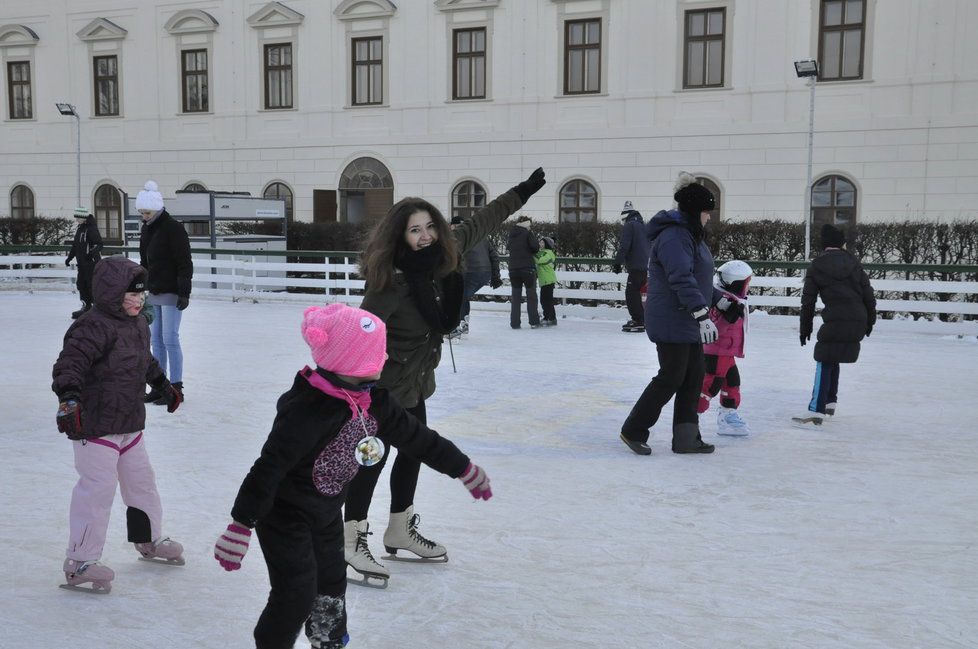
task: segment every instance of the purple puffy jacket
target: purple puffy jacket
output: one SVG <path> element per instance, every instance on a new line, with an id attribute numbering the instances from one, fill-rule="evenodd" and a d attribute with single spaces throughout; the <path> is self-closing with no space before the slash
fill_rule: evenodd
<path id="1" fill-rule="evenodd" d="M 150 332 L 145 317 L 126 315 L 122 305 L 126 289 L 137 276 L 146 272 L 141 266 L 123 257 L 114 256 L 102 259 L 95 266 L 93 277 L 94 307 L 73 323 L 65 334 L 63 349 L 54 365 L 52 390 L 62 399 L 73 397 L 80 402 L 83 437 L 90 438 L 141 431 L 145 423 L 144 391 L 147 383 L 159 387 L 165 385 L 166 379 L 159 365 L 150 352 Z"/>

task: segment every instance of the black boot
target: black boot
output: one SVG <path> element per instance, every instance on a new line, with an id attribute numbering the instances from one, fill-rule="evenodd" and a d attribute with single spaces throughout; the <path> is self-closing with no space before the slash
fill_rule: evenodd
<path id="1" fill-rule="evenodd" d="M 628 438 L 622 432 L 620 435 L 621 440 L 635 453 L 641 455 L 651 455 L 652 451 L 649 445 L 645 442 L 632 440 Z"/>
<path id="2" fill-rule="evenodd" d="M 672 452 L 679 454 L 702 453 L 711 453 L 716 449 L 713 445 L 703 442 L 699 431 L 698 424 L 692 423 L 673 424 L 673 431 Z"/>
<path id="3" fill-rule="evenodd" d="M 85 301 L 82 308 L 72 313 L 71 316 L 72 319 L 77 319 L 86 312 L 91 309 L 91 302 Z"/>

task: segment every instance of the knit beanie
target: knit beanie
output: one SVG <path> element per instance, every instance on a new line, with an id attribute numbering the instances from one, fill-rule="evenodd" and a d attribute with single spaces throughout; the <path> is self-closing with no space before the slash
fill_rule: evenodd
<path id="1" fill-rule="evenodd" d="M 136 198 L 135 205 L 136 212 L 144 210 L 158 212 L 164 208 L 163 198 L 155 181 L 149 180 L 145 183 L 143 190 L 139 192 Z"/>
<path id="2" fill-rule="evenodd" d="M 684 186 L 675 193 L 674 197 L 681 211 L 692 216 L 698 216 L 701 212 L 715 210 L 715 199 L 711 192 L 705 187 L 697 182 L 693 182 Z"/>
<path id="3" fill-rule="evenodd" d="M 846 242 L 844 231 L 827 223 L 822 226 L 820 233 L 822 248 L 842 248 Z"/>
<path id="4" fill-rule="evenodd" d="M 634 211 L 633 204 L 631 200 L 626 200 L 623 206 L 621 213 L 622 217 L 627 216 L 630 212 Z"/>
<path id="5" fill-rule="evenodd" d="M 301 330 L 304 339 L 309 346 L 317 366 L 334 374 L 358 377 L 368 377 L 377 374 L 384 367 L 386 348 L 386 325 L 378 316 L 364 310 L 337 303 L 324 306 L 309 306 L 304 312 Z"/>
<path id="6" fill-rule="evenodd" d="M 74 209 L 73 214 L 74 218 L 83 219 L 87 219 L 90 213 L 88 209 L 84 207 L 78 207 Z"/>

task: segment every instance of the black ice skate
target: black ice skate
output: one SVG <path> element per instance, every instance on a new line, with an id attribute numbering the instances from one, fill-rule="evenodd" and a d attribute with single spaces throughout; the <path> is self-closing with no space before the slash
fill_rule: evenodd
<path id="1" fill-rule="evenodd" d="M 621 440 L 635 453 L 641 455 L 651 455 L 652 451 L 649 445 L 645 442 L 631 440 L 625 437 L 622 432 L 620 435 Z"/>

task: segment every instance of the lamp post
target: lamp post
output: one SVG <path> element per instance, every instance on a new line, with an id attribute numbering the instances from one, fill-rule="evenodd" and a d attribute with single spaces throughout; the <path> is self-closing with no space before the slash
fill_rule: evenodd
<path id="1" fill-rule="evenodd" d="M 803 60 L 794 62 L 796 74 L 799 78 L 807 78 L 810 92 L 808 147 L 807 179 L 804 197 L 805 246 L 804 257 L 806 261 L 809 259 L 811 246 L 811 204 L 813 153 L 814 116 L 815 98 L 815 87 L 818 74 L 818 63 L 814 60 Z"/>
<path id="2" fill-rule="evenodd" d="M 68 103 L 56 103 L 56 107 L 63 116 L 74 116 L 76 120 L 76 174 L 77 188 L 76 203 L 75 207 L 79 207 L 82 205 L 81 200 L 81 171 L 80 148 L 80 118 L 76 111 L 74 106 Z"/>

